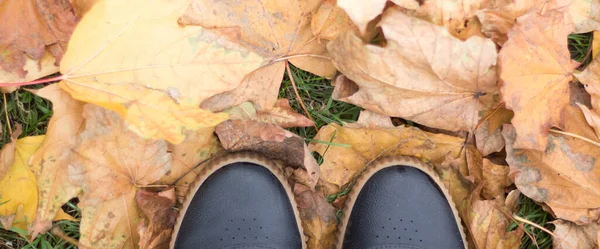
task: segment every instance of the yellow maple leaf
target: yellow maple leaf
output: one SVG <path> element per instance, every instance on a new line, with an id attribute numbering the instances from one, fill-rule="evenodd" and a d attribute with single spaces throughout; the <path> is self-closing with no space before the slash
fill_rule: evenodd
<path id="1" fill-rule="evenodd" d="M 189 1 L 182 0 L 174 1 L 158 0 L 150 2 L 142 0 L 125 1 L 115 0 L 97 2 L 93 8 L 86 13 L 73 33 L 68 49 L 61 64 L 62 80 L 59 85 L 76 99 L 101 106 L 116 112 L 126 120 L 130 128 L 142 137 L 165 139 L 174 143 L 183 142 L 185 129 L 193 130 L 216 125 L 227 118 L 227 114 L 216 114 L 198 107 L 202 101 L 216 94 L 232 90 L 240 84 L 246 75 L 264 64 L 264 58 L 223 37 L 223 35 L 198 26 L 181 27 L 177 22 Z"/>

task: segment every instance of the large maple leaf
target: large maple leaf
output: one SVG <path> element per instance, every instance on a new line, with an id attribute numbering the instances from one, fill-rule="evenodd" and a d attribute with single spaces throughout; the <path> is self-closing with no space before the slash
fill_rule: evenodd
<path id="1" fill-rule="evenodd" d="M 472 130 L 478 122 L 480 112 L 490 109 L 494 103 L 494 97 L 497 93 L 496 84 L 496 48 L 491 40 L 478 37 L 474 37 L 464 42 L 449 35 L 445 29 L 414 17 L 407 16 L 399 8 L 390 8 L 384 14 L 380 24 L 387 39 L 387 45 L 383 47 L 365 44 L 353 33 L 348 32 L 328 44 L 328 49 L 335 64 L 344 75 L 353 81 L 337 81 L 333 97 L 337 99 L 355 104 L 378 113 L 405 118 L 427 126 L 455 131 L 462 130 Z"/>
<path id="2" fill-rule="evenodd" d="M 149 3 L 143 0 L 124 1 L 114 0 L 105 0 L 97 3 L 83 18 L 75 30 L 69 43 L 69 48 L 61 64 L 62 80 L 59 85 L 76 99 L 95 104 L 114 111 L 125 118 L 132 130 L 145 137 L 160 138 L 176 143 L 183 141 L 185 128 L 190 130 L 213 126 L 227 118 L 226 114 L 214 114 L 198 107 L 202 101 L 216 94 L 228 91 L 238 87 L 246 75 L 265 63 L 262 57 L 225 38 L 222 34 L 213 32 L 198 26 L 182 27 L 176 22 L 187 6 L 188 1 L 182 0 L 174 1 L 156 0 Z"/>
<path id="3" fill-rule="evenodd" d="M 567 37 L 573 30 L 573 25 L 568 13 L 563 12 L 567 9 L 555 9 L 542 14 L 531 12 L 518 18 L 517 22 L 508 34 L 508 40 L 500 51 L 498 61 L 501 91 L 507 107 L 515 112 L 512 122 L 516 130 L 517 136 L 514 148 L 534 149 L 542 151 L 546 148 L 548 129 L 553 126 L 562 127 L 564 123 L 563 109 L 569 104 L 569 82 L 573 77 L 573 66 L 568 48 Z"/>

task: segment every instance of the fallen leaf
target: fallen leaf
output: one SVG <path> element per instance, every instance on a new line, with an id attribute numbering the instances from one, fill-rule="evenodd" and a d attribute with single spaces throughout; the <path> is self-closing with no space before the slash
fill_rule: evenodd
<path id="1" fill-rule="evenodd" d="M 593 33 L 592 48 L 592 57 L 595 59 L 598 54 L 599 52 L 600 54 L 600 31 L 594 31 Z"/>
<path id="2" fill-rule="evenodd" d="M 583 249 L 598 248 L 600 239 L 599 228 L 597 223 L 593 223 L 588 225 L 582 226 L 576 224 L 568 221 L 561 220 L 557 220 L 552 222 L 555 226 L 552 246 L 556 249 Z"/>
<path id="3" fill-rule="evenodd" d="M 333 249 L 336 241 L 337 221 L 337 210 L 330 204 L 322 193 L 317 191 L 312 191 L 310 187 L 300 184 L 294 184 L 294 193 L 301 219 L 304 232 L 309 238 L 307 244 L 308 248 L 314 248 Z"/>
<path id="4" fill-rule="evenodd" d="M 192 130 L 215 125 L 226 119 L 227 115 L 214 113 L 198 108 L 202 101 L 216 94 L 232 90 L 239 86 L 246 75 L 261 66 L 264 62 L 263 58 L 226 39 L 223 35 L 197 26 L 187 26 L 183 28 L 177 24 L 177 20 L 187 6 L 188 1 L 182 0 L 172 1 L 160 0 L 150 4 L 142 0 L 127 1 L 108 0 L 99 2 L 84 16 L 75 30 L 69 43 L 69 48 L 61 64 L 62 80 L 59 85 L 75 98 L 84 102 L 93 103 L 116 112 L 126 120 L 130 129 L 147 138 L 165 139 L 173 143 L 183 142 L 185 130 Z"/>
<path id="5" fill-rule="evenodd" d="M 66 92 L 62 90 L 55 84 L 43 88 L 33 92 L 37 95 L 50 100 L 52 104 L 53 115 L 49 122 L 46 133 L 46 137 L 40 147 L 30 158 L 29 163 L 37 179 L 37 186 L 39 190 L 36 219 L 31 230 L 34 237 L 38 234 L 48 231 L 52 226 L 51 221 L 61 209 L 62 205 L 79 194 L 81 190 L 80 186 L 78 182 L 73 182 L 69 180 L 69 173 L 73 172 L 74 168 L 71 164 L 72 156 L 72 150 L 76 143 L 76 137 L 78 133 L 83 127 L 84 120 L 82 115 L 84 103 L 74 99 Z"/>
<path id="6" fill-rule="evenodd" d="M 486 156 L 492 153 L 501 151 L 504 147 L 504 140 L 501 133 L 501 128 L 498 128 L 491 132 L 488 131 L 490 124 L 486 121 L 479 127 L 474 131 L 476 141 L 476 145 L 479 151 L 485 156 Z"/>
<path id="7" fill-rule="evenodd" d="M 305 143 L 304 139 L 280 127 L 271 124 L 261 123 L 250 120 L 228 120 L 216 126 L 216 133 L 222 145 L 226 150 L 231 152 L 242 151 L 250 151 L 258 153 L 274 160 L 281 160 L 288 166 L 296 168 L 301 167 L 306 169 L 310 177 L 309 186 L 314 187 L 320 177 L 320 172 L 319 165 L 312 156 Z"/>
<path id="8" fill-rule="evenodd" d="M 253 120 L 259 122 L 273 124 L 283 128 L 300 127 L 306 127 L 313 126 L 315 123 L 301 114 L 295 112 L 291 107 L 288 99 L 279 99 L 271 110 L 265 111 L 257 111 L 253 104 L 249 102 L 245 102 L 239 105 L 224 111 L 230 115 L 230 119 L 249 120 Z"/>
<path id="9" fill-rule="evenodd" d="M 586 90 L 590 95 L 591 99 L 592 109 L 590 109 L 582 103 L 578 103 L 584 114 L 588 124 L 592 126 L 596 132 L 596 137 L 600 139 L 600 76 L 600 60 L 597 56 L 587 67 L 584 71 L 580 73 L 576 73 L 575 76 L 583 83 Z"/>
<path id="10" fill-rule="evenodd" d="M 488 8 L 480 10 L 476 14 L 482 25 L 482 31 L 495 42 L 501 46 L 508 40 L 507 34 L 511 29 L 516 21 L 517 18 L 525 14 L 532 9 L 538 10 L 544 8 L 548 1 L 546 0 L 516 0 L 504 5 L 496 6 L 496 8 Z"/>
<path id="11" fill-rule="evenodd" d="M 510 174 L 516 186 L 523 194 L 536 201 L 545 203 L 551 208 L 553 213 L 559 218 L 571 221 L 580 224 L 587 224 L 597 221 L 600 214 L 600 162 L 595 158 L 600 158 L 600 150 L 594 145 L 577 137 L 557 134 L 549 134 L 547 141 L 547 149 L 542 152 L 534 150 L 519 149 L 515 148 L 516 129 L 509 125 L 504 125 L 503 133 L 506 143 L 507 161 L 510 166 Z M 593 137 L 593 130 L 588 126 L 583 125 L 584 116 L 576 107 L 569 107 L 566 112 L 567 116 L 566 132 L 597 142 Z"/>
<path id="12" fill-rule="evenodd" d="M 374 19 L 382 13 L 386 4 L 387 0 L 373 0 L 369 1 L 355 0 L 337 0 L 337 5 L 346 12 L 350 19 L 355 23 L 359 30 L 361 34 L 365 33 L 367 29 L 368 23 Z"/>
<path id="13" fill-rule="evenodd" d="M 185 140 L 182 143 L 169 145 L 169 149 L 173 158 L 173 163 L 170 171 L 160 178 L 157 184 L 173 185 L 178 199 L 179 203 L 183 203 L 183 199 L 188 192 L 188 186 L 192 183 L 203 168 L 202 163 L 206 161 L 221 151 L 222 148 L 214 132 L 215 128 L 206 128 L 193 131 L 187 131 Z"/>
<path id="14" fill-rule="evenodd" d="M 336 66 L 348 79 L 340 78 L 336 81 L 333 98 L 357 105 L 374 112 L 406 119 L 431 127 L 455 131 L 463 130 L 468 131 L 473 129 L 478 122 L 480 112 L 491 109 L 497 92 L 495 67 L 496 59 L 496 48 L 491 40 L 475 37 L 463 42 L 449 35 L 445 29 L 419 19 L 405 15 L 397 8 L 390 8 L 384 14 L 380 24 L 387 40 L 387 47 L 381 47 L 365 44 L 352 33 L 347 32 L 328 44 L 328 49 Z M 456 54 L 462 55 L 457 59 Z"/>
<path id="15" fill-rule="evenodd" d="M 565 121 L 563 117 L 564 108 L 569 105 L 569 82 L 572 78 L 573 70 L 567 43 L 567 36 L 573 31 L 573 26 L 569 16 L 562 8 L 548 11 L 543 16 L 535 12 L 531 12 L 518 18 L 516 24 L 508 34 L 509 39 L 504 45 L 498 56 L 499 75 L 501 82 L 501 91 L 507 108 L 514 111 L 513 124 L 518 136 L 514 145 L 515 148 L 532 149 L 544 151 L 546 147 L 548 129 L 552 126 L 563 127 Z"/>
<path id="16" fill-rule="evenodd" d="M 43 77 L 58 71 L 57 67 L 65 51 L 71 33 L 77 22 L 77 18 L 70 3 L 66 0 L 36 0 L 34 1 L 1 1 L 0 6 L 1 19 L 0 32 L 4 35 L 0 36 L 0 49 L 2 53 L 0 57 L 0 66 L 2 70 L 0 74 L 0 82 L 13 82 L 28 81 Z M 1 87 L 3 92 L 14 91 L 14 87 L 7 88 Z"/>
<path id="17" fill-rule="evenodd" d="M 327 182 L 332 183 L 340 187 L 348 183 L 358 175 L 368 164 L 379 157 L 400 155 L 416 157 L 422 161 L 432 163 L 453 197 L 457 201 L 461 201 L 468 193 L 469 188 L 468 183 L 464 181 L 461 172 L 468 174 L 467 164 L 463 145 L 464 139 L 441 134 L 435 134 L 422 131 L 415 127 L 402 126 L 396 127 L 386 125 L 382 127 L 378 127 L 384 117 L 377 115 L 364 115 L 369 112 L 362 112 L 357 123 L 341 126 L 334 124 L 330 124 L 320 129 L 314 140 L 328 143 L 311 142 L 310 149 L 319 153 L 323 158 L 323 162 L 320 167 L 321 171 L 321 179 Z"/>
<path id="18" fill-rule="evenodd" d="M 311 23 L 311 28 L 314 35 L 319 42 L 322 39 L 329 40 L 333 40 L 338 37 L 342 33 L 351 30 L 358 32 L 358 28 L 352 21 L 345 11 L 336 5 L 337 1 L 335 0 L 325 0 L 321 5 L 313 17 Z"/>
<path id="19" fill-rule="evenodd" d="M 524 231 L 521 228 L 508 232 L 507 231 L 508 226 L 510 226 L 512 221 L 506 216 L 512 214 L 510 208 L 505 205 L 503 198 L 499 198 L 492 200 L 481 200 L 479 196 L 482 186 L 474 190 L 470 197 L 465 200 L 461 205 L 466 206 L 463 210 L 467 210 L 463 217 L 469 232 L 476 248 L 519 248 Z"/>
<path id="20" fill-rule="evenodd" d="M 159 180 L 170 169 L 172 157 L 167 151 L 167 143 L 161 140 L 147 140 L 140 137 L 128 129 L 124 121 L 115 113 L 93 105 L 85 105 L 83 115 L 86 121 L 85 128 L 78 137 L 78 145 L 73 149 L 74 157 L 73 165 L 74 169 L 69 172 L 70 181 L 81 182 L 83 193 L 80 198 L 79 206 L 82 211 L 82 215 L 80 231 L 79 248 L 137 248 L 140 238 L 136 229 L 143 218 L 135 199 L 136 193 L 142 188 Z"/>
<path id="21" fill-rule="evenodd" d="M 99 0 L 69 0 L 71 4 L 75 10 L 78 16 L 80 17 L 86 14 Z"/>
<path id="22" fill-rule="evenodd" d="M 247 101 L 253 102 L 259 110 L 269 109 L 274 105 L 283 76 L 286 60 L 281 58 L 289 57 L 287 60 L 299 68 L 317 75 L 328 77 L 332 77 L 336 70 L 326 56 L 326 50 L 324 44 L 320 43 L 311 31 L 311 18 L 318 8 L 322 0 L 280 0 L 246 1 L 240 2 L 233 0 L 194 0 L 178 22 L 184 26 L 196 25 L 201 26 L 224 35 L 234 42 L 270 60 L 271 64 L 268 68 L 262 68 L 255 71 L 250 75 L 232 92 L 215 96 L 203 103 L 201 107 L 213 111 L 226 109 Z M 312 56 L 303 56 L 310 53 Z"/>
<path id="23" fill-rule="evenodd" d="M 483 186 L 482 195 L 488 199 L 492 199 L 500 196 L 504 196 L 506 188 L 513 184 L 511 180 L 510 180 L 508 176 L 510 169 L 508 166 L 495 164 L 489 160 L 484 158 L 482 166 L 483 180 Z"/>
<path id="24" fill-rule="evenodd" d="M 32 222 L 35 219 L 38 195 L 36 185 L 36 179 L 28 165 L 27 161 L 44 140 L 44 136 L 34 136 L 32 137 L 26 137 L 15 141 L 3 149 L 2 156 L 7 155 L 12 151 L 13 155 L 13 162 L 6 173 L 0 180 L 0 216 L 0 220 L 5 229 L 9 230 L 12 226 L 21 229 L 26 229 Z M 13 135 L 20 133 L 20 129 L 17 129 Z"/>
<path id="25" fill-rule="evenodd" d="M 597 30 L 600 30 L 600 0 L 571 0 L 569 7 L 569 12 L 573 20 L 574 26 L 574 33 L 585 33 Z"/>
<path id="26" fill-rule="evenodd" d="M 0 179 L 4 178 L 7 171 L 11 168 L 14 163 L 15 159 L 15 148 L 17 139 L 21 135 L 22 131 L 22 127 L 18 124 L 15 129 L 11 135 L 11 142 L 4 145 L 0 153 Z"/>
<path id="27" fill-rule="evenodd" d="M 168 249 L 170 244 L 171 236 L 176 217 L 176 214 L 174 209 L 175 201 L 175 192 L 173 188 L 156 193 L 143 190 L 139 190 L 136 194 L 136 200 L 142 212 L 148 221 L 147 223 L 139 223 L 137 228 L 140 235 L 139 248 L 142 249 Z"/>

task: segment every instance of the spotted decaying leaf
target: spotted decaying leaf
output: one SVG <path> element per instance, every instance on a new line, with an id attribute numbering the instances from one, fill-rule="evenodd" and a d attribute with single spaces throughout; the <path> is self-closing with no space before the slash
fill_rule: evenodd
<path id="1" fill-rule="evenodd" d="M 461 205 L 467 207 L 460 209 L 467 213 L 462 215 L 469 231 L 470 237 L 475 245 L 475 248 L 495 248 L 499 249 L 504 248 L 519 248 L 524 231 L 520 228 L 509 232 L 506 231 L 513 221 L 506 215 L 511 213 L 512 208 L 505 202 L 503 197 L 491 200 L 482 200 L 479 195 L 482 188 L 478 187 Z"/>
<path id="2" fill-rule="evenodd" d="M 401 126 L 393 127 L 389 117 L 362 112 L 357 123 L 342 126 L 331 124 L 321 128 L 314 140 L 330 142 L 332 145 L 314 142 L 310 144 L 310 149 L 317 152 L 323 156 L 323 162 L 320 167 L 323 181 L 331 183 L 340 187 L 354 179 L 371 161 L 386 156 L 404 155 L 416 157 L 425 162 L 432 163 L 455 201 L 460 201 L 470 193 L 471 183 L 465 178 L 469 173 L 465 154 L 462 148 L 464 139 L 441 134 L 435 134 L 422 131 L 417 128 Z"/>
<path id="3" fill-rule="evenodd" d="M 51 221 L 60 210 L 62 205 L 79 194 L 81 190 L 79 185 L 69 180 L 69 173 L 75 169 L 71 166 L 72 154 L 72 150 L 76 144 L 76 139 L 77 135 L 83 127 L 84 119 L 82 115 L 84 103 L 74 99 L 66 92 L 62 90 L 55 83 L 34 92 L 38 96 L 48 99 L 53 103 L 52 107 L 53 115 L 49 122 L 46 133 L 46 137 L 40 147 L 30 158 L 29 163 L 37 179 L 37 186 L 39 190 L 39 197 L 36 218 L 33 226 L 31 230 L 34 237 L 37 233 L 42 233 L 50 229 L 52 225 Z"/>
<path id="4" fill-rule="evenodd" d="M 556 249 L 588 249 L 592 248 L 594 249 L 598 248 L 600 241 L 600 233 L 599 225 L 595 223 L 583 226 L 580 226 L 574 223 L 562 220 L 557 220 L 552 222 L 555 227 L 552 247 Z"/>
<path id="5" fill-rule="evenodd" d="M 69 172 L 69 181 L 78 183 L 83 189 L 79 205 L 82 211 L 80 233 L 79 248 L 136 248 L 140 240 L 137 229 L 139 223 L 144 220 L 135 198 L 137 190 L 155 182 L 168 172 L 171 166 L 171 156 L 167 151 L 167 143 L 159 140 L 150 140 L 144 139 L 127 129 L 125 122 L 115 113 L 92 105 L 85 105 L 83 115 L 86 121 L 84 130 L 79 134 L 77 146 L 73 149 L 74 157 L 72 163 L 74 168 Z"/>
<path id="6" fill-rule="evenodd" d="M 0 82 L 13 82 L 30 81 L 58 72 L 58 65 L 66 49 L 68 40 L 78 20 L 71 5 L 68 0 L 33 0 L 29 1 L 1 1 L 0 6 L 0 14 L 2 22 L 0 22 L 0 32 L 4 35 L 0 36 L 0 68 Z M 0 87 L 1 92 L 13 92 L 17 87 Z"/>
<path id="7" fill-rule="evenodd" d="M 549 134 L 547 141 L 547 147 L 545 151 L 528 150 L 515 148 L 516 129 L 509 125 L 504 125 L 503 134 L 506 143 L 507 161 L 510 166 L 511 175 L 515 184 L 523 194 L 538 202 L 542 202 L 549 206 L 554 214 L 559 218 L 574 222 L 578 224 L 587 224 L 598 221 L 600 214 L 600 199 L 598 195 L 600 188 L 600 162 L 595 159 L 600 158 L 600 150 L 594 145 L 577 137 L 557 134 Z M 585 125 L 585 120 L 580 110 L 570 106 L 566 112 L 566 125 L 565 132 L 579 136 L 598 143 L 591 128 Z"/>
<path id="8" fill-rule="evenodd" d="M 326 53 L 324 43 L 320 43 L 313 34 L 311 28 L 311 18 L 317 11 L 322 0 L 282 0 L 246 1 L 240 2 L 233 0 L 222 1 L 212 0 L 194 0 L 179 21 L 180 25 L 191 26 L 201 26 L 220 34 L 232 41 L 270 60 L 271 64 L 267 67 L 256 70 L 246 77 L 243 82 L 226 92 L 216 95 L 202 103 L 201 107 L 208 110 L 219 111 L 249 101 L 255 104 L 258 110 L 269 110 L 276 102 L 278 90 L 282 80 L 286 61 L 280 58 L 289 57 L 288 61 L 301 69 L 322 76 L 331 77 L 336 71 L 330 61 L 324 57 Z M 300 56 L 307 53 L 314 56 Z"/>
<path id="9" fill-rule="evenodd" d="M 312 190 L 308 186 L 296 183 L 293 188 L 301 219 L 304 232 L 309 238 L 307 244 L 308 248 L 317 248 L 330 249 L 334 248 L 336 236 L 337 220 L 337 211 L 326 199 L 322 192 Z"/>
<path id="10" fill-rule="evenodd" d="M 336 66 L 348 79 L 340 78 L 336 81 L 333 98 L 358 105 L 368 110 L 391 116 L 400 117 L 431 127 L 455 131 L 463 130 L 468 131 L 474 129 L 480 118 L 479 113 L 493 108 L 497 96 L 496 79 L 496 48 L 491 40 L 478 37 L 474 37 L 464 42 L 449 35 L 445 29 L 414 17 L 406 16 L 399 8 L 389 8 L 383 15 L 380 25 L 387 39 L 387 45 L 383 47 L 365 44 L 354 34 L 347 32 L 328 44 L 328 49 Z M 456 54 L 462 55 L 457 59 Z"/>
<path id="11" fill-rule="evenodd" d="M 69 49 L 63 58 L 61 65 L 62 81 L 58 84 L 76 99 L 101 106 L 114 111 L 124 118 L 132 130 L 146 138 L 165 139 L 175 144 L 184 140 L 184 131 L 214 126 L 228 117 L 224 114 L 216 114 L 198 107 L 202 101 L 212 96 L 238 87 L 246 75 L 261 66 L 265 61 L 262 57 L 225 38 L 223 34 L 197 26 L 187 26 L 183 28 L 177 23 L 177 19 L 182 15 L 189 1 L 183 0 L 171 1 L 161 0 L 149 5 L 144 0 L 125 1 L 108 0 L 99 2 L 86 13 L 75 30 L 69 43 Z"/>
<path id="12" fill-rule="evenodd" d="M 564 108 L 569 105 L 569 82 L 572 78 L 573 69 L 568 48 L 567 37 L 573 30 L 572 22 L 564 8 L 547 11 L 542 15 L 536 12 L 531 12 L 518 18 L 516 24 L 508 34 L 509 39 L 500 51 L 498 59 L 499 73 L 502 95 L 507 108 L 514 112 L 513 124 L 517 134 L 514 148 L 532 149 L 545 151 L 549 127 L 555 126 L 562 128 L 564 124 Z"/>

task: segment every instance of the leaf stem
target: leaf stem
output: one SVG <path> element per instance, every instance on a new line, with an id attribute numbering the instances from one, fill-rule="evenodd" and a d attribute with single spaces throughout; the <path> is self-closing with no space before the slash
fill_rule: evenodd
<path id="1" fill-rule="evenodd" d="M 7 125 L 9 130 L 9 134 L 12 134 L 12 129 L 8 112 L 7 103 L 7 98 L 6 93 L 3 93 L 3 97 L 4 109 Z"/>
<path id="2" fill-rule="evenodd" d="M 313 123 L 313 126 L 318 133 L 319 129 L 316 124 L 316 123 L 308 111 L 300 96 L 296 86 L 295 81 L 293 75 L 289 66 L 289 63 L 286 59 L 285 64 L 287 73 L 289 77 L 295 93 L 297 99 L 304 111 L 308 117 Z"/>
<path id="3" fill-rule="evenodd" d="M 575 134 L 558 130 L 554 129 L 550 129 L 549 131 L 551 132 L 560 134 L 576 138 L 580 139 L 598 147 L 600 147 L 600 143 L 594 141 L 585 137 Z"/>
<path id="4" fill-rule="evenodd" d="M 22 86 L 39 84 L 48 83 L 63 80 L 66 78 L 62 75 L 60 76 L 58 76 L 49 78 L 41 79 L 33 81 L 25 82 L 12 82 L 0 83 L 0 87 L 9 86 Z"/>

